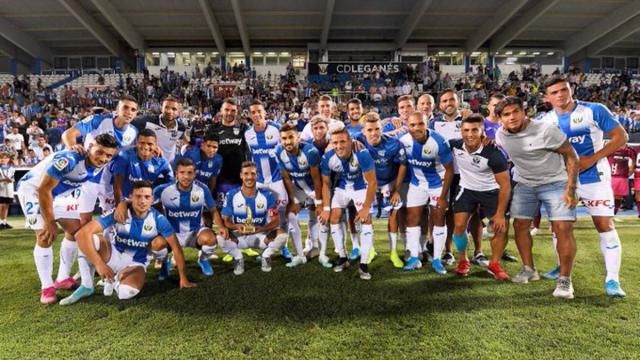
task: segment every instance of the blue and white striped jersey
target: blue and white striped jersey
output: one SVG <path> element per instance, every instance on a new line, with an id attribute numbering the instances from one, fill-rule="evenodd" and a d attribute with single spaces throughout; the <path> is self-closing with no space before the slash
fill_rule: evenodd
<path id="1" fill-rule="evenodd" d="M 368 143 L 364 135 L 360 135 L 357 140 L 363 143 L 373 159 L 375 165 L 377 185 L 378 187 L 386 185 L 394 181 L 397 176 L 399 164 L 406 162 L 406 158 L 404 148 L 398 139 L 391 135 L 383 134 L 380 142 L 376 147 Z"/>
<path id="2" fill-rule="evenodd" d="M 53 196 L 65 193 L 74 190 L 79 189 L 83 183 L 89 181 L 99 183 L 103 172 L 103 168 L 95 168 L 86 163 L 86 156 L 70 150 L 64 150 L 51 155 L 44 159 L 23 176 L 19 182 L 17 187 L 28 186 L 37 189 L 40 185 L 45 174 L 59 181 L 52 191 Z"/>
<path id="3" fill-rule="evenodd" d="M 132 146 L 135 144 L 138 132 L 134 125 L 128 124 L 122 129 L 116 128 L 114 121 L 114 114 L 109 113 L 107 114 L 98 114 L 87 117 L 75 125 L 75 126 L 80 132 L 84 140 L 84 146 L 87 147 L 90 141 L 100 134 L 109 134 L 114 136 L 117 140 L 120 148 L 127 148 Z"/>
<path id="4" fill-rule="evenodd" d="M 366 189 L 367 184 L 363 174 L 368 171 L 374 170 L 374 162 L 368 150 L 364 149 L 352 152 L 351 156 L 347 159 L 341 159 L 336 153 L 334 148 L 323 155 L 321 163 L 321 174 L 324 176 L 331 176 L 332 172 L 338 177 L 335 186 L 338 188 L 350 190 L 359 190 Z"/>
<path id="5" fill-rule="evenodd" d="M 277 213 L 277 205 L 274 197 L 270 191 L 258 189 L 254 197 L 247 197 L 241 192 L 241 186 L 232 190 L 227 193 L 221 214 L 231 219 L 234 224 L 247 224 L 249 210 L 251 214 L 251 223 L 255 226 L 263 226 L 269 223 L 272 216 Z"/>
<path id="6" fill-rule="evenodd" d="M 164 178 L 165 182 L 169 182 L 173 181 L 173 172 L 169 163 L 165 158 L 159 157 L 154 157 L 148 160 L 141 160 L 138 156 L 137 149 L 134 148 L 122 151 L 115 156 L 111 170 L 112 176 L 121 175 L 125 177 L 123 187 L 123 196 L 128 197 L 131 193 L 133 181 L 146 180 L 155 183 L 160 177 Z"/>
<path id="7" fill-rule="evenodd" d="M 574 110 L 561 115 L 558 115 L 555 111 L 551 111 L 541 117 L 539 121 L 544 121 L 557 125 L 566 135 L 568 140 L 576 151 L 579 156 L 588 156 L 592 155 L 604 147 L 604 135 L 621 125 L 615 119 L 609 110 L 603 104 L 581 101 L 576 101 L 576 106 Z M 610 166 L 606 157 L 601 159 L 593 166 L 581 172 L 578 177 L 579 184 L 586 184 L 595 183 L 603 181 L 609 181 L 611 176 L 610 171 Z"/>
<path id="8" fill-rule="evenodd" d="M 257 181 L 263 184 L 267 184 L 279 181 L 282 179 L 278 168 L 275 153 L 275 148 L 280 142 L 280 136 L 278 128 L 272 124 L 267 124 L 265 131 L 257 131 L 252 127 L 245 132 L 245 139 L 251 153 L 252 159 L 257 165 L 258 178 Z"/>
<path id="9" fill-rule="evenodd" d="M 298 154 L 294 155 L 287 152 L 281 144 L 277 146 L 275 151 L 279 169 L 289 174 L 293 183 L 298 187 L 308 193 L 314 191 L 314 186 L 310 171 L 310 167 L 319 166 L 321 161 L 321 155 L 314 145 L 304 142 L 300 142 Z"/>
<path id="10" fill-rule="evenodd" d="M 181 191 L 176 183 L 160 185 L 154 189 L 154 199 L 162 204 L 165 210 L 165 214 L 175 231 L 179 233 L 192 232 L 197 232 L 204 224 L 202 216 L 203 208 L 212 209 L 216 206 L 210 191 L 207 186 L 197 181 L 192 184 L 190 191 Z"/>
<path id="11" fill-rule="evenodd" d="M 129 210 L 125 224 L 116 223 L 112 213 L 99 217 L 97 220 L 101 225 L 103 229 L 110 228 L 114 235 L 114 245 L 117 251 L 121 253 L 131 253 L 134 261 L 141 263 L 146 263 L 148 251 L 151 242 L 156 236 L 160 235 L 166 238 L 175 233 L 166 217 L 152 207 L 143 218 L 135 217 L 133 211 Z"/>
<path id="12" fill-rule="evenodd" d="M 208 185 L 211 177 L 217 177 L 220 173 L 223 163 L 223 159 L 220 154 L 216 154 L 211 158 L 206 158 L 199 148 L 196 147 L 188 151 L 182 156 L 190 159 L 194 162 L 196 169 L 196 180 Z"/>
<path id="13" fill-rule="evenodd" d="M 427 130 L 427 138 L 424 144 L 413 139 L 412 134 L 406 134 L 400 138 L 406 154 L 407 162 L 411 178 L 410 183 L 417 186 L 427 186 L 430 188 L 437 188 L 443 185 L 439 172 L 443 165 L 449 164 L 453 161 L 453 157 L 449 145 L 445 139 L 435 131 Z"/>

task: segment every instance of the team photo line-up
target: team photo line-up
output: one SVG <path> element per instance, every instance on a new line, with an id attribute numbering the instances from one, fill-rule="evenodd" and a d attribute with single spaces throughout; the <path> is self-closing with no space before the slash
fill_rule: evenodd
<path id="1" fill-rule="evenodd" d="M 550 221 L 558 266 L 542 276 L 557 281 L 552 296 L 568 299 L 574 298 L 571 274 L 577 248 L 573 232 L 578 201 L 586 206 L 599 237 L 606 270 L 604 293 L 617 298 L 626 296 L 620 285 L 621 243 L 614 225 L 614 197 L 608 158 L 627 143 L 627 133 L 603 104 L 574 100 L 570 84 L 563 76 L 553 75 L 544 84 L 545 99 L 553 108 L 535 119 L 528 119 L 522 99 L 495 94 L 490 97 L 487 117 L 462 110 L 455 90 L 446 89 L 435 99 L 427 93 L 416 99 L 408 94 L 397 99 L 398 116 L 383 122 L 375 111 L 366 113 L 359 99 L 347 102 L 348 122 L 333 119 L 334 103 L 327 94 L 318 98 L 316 113 L 303 128 L 271 122 L 260 100 L 253 101 L 248 109 L 251 126 L 239 119 L 239 107 L 231 98 L 223 101 L 219 120 L 208 126 L 201 143 L 189 147 L 188 131 L 179 118 L 180 103 L 172 97 L 164 98 L 160 116 L 137 116 L 138 106 L 135 97 L 121 97 L 115 112 L 91 115 L 65 131 L 61 137 L 66 149 L 47 156 L 17 183 L 16 192 L 25 217 L 25 226 L 35 232 L 34 262 L 41 285 L 40 302 L 47 305 L 58 302 L 57 290 L 75 290 L 59 302 L 64 306 L 94 294 L 96 271 L 105 294 L 129 300 L 141 292 L 151 262 L 159 268 L 159 281 L 168 278 L 175 264 L 181 289 L 197 286 L 187 278 L 183 247 L 198 249 L 197 262 L 204 276 L 215 274 L 209 258 L 215 258 L 218 247 L 233 264 L 233 275 L 245 273 L 245 256 L 255 256 L 264 272 L 272 271 L 271 257 L 282 256 L 288 268 L 298 267 L 315 257 L 321 266 L 341 273 L 356 263 L 359 279 L 371 280 L 370 264 L 375 256 L 372 210 L 379 202 L 386 213 L 390 263 L 401 271 L 414 271 L 429 263 L 432 271 L 443 276 L 450 265 L 458 276 L 467 276 L 473 263 L 484 268 L 496 279 L 524 284 L 540 279 L 532 253 L 531 225 L 542 205 Z M 505 251 L 511 221 L 522 270 L 510 277 L 503 269 L 500 261 L 519 261 Z M 60 226 L 64 232 L 55 282 L 53 244 Z M 304 207 L 308 212 L 307 236 L 303 238 L 299 214 Z M 489 233 L 491 254 L 486 258 L 482 248 L 483 231 Z M 326 249 L 331 238 L 338 258 L 331 260 Z M 93 212 L 97 203 L 103 214 L 94 219 Z M 70 273 L 77 258 L 79 274 Z M 399 253 L 398 239 L 405 244 Z M 350 234 L 351 250 L 345 244 Z"/>

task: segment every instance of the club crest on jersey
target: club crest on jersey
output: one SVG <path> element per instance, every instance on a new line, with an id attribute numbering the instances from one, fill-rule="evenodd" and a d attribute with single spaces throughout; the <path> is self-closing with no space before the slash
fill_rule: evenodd
<path id="1" fill-rule="evenodd" d="M 143 229 L 146 231 L 151 231 L 153 229 L 153 225 L 149 223 L 146 223 L 143 225 Z"/>
<path id="2" fill-rule="evenodd" d="M 305 159 L 301 158 L 298 159 L 298 164 L 300 168 L 307 166 L 307 163 Z"/>
<path id="3" fill-rule="evenodd" d="M 479 156 L 475 155 L 474 155 L 472 159 L 472 162 L 475 164 L 479 164 L 481 160 Z"/>
<path id="4" fill-rule="evenodd" d="M 194 202 L 198 202 L 200 198 L 199 197 L 198 195 L 194 194 L 191 197 L 191 201 Z"/>
<path id="5" fill-rule="evenodd" d="M 430 148 L 425 146 L 426 147 L 423 147 L 422 151 L 423 155 L 427 156 L 431 155 L 432 151 Z"/>
<path id="6" fill-rule="evenodd" d="M 55 161 L 53 165 L 55 169 L 61 171 L 65 169 L 69 163 L 69 160 L 66 158 L 62 157 Z"/>
<path id="7" fill-rule="evenodd" d="M 155 171 L 155 167 L 153 165 L 149 165 L 148 167 L 148 171 L 151 173 L 153 173 Z"/>
<path id="8" fill-rule="evenodd" d="M 123 143 L 128 143 L 132 142 L 133 138 L 131 135 L 132 134 L 125 133 L 123 137 Z"/>
<path id="9" fill-rule="evenodd" d="M 37 222 L 37 216 L 35 215 L 32 215 L 28 216 L 27 220 L 30 225 L 35 225 Z"/>
<path id="10" fill-rule="evenodd" d="M 261 210 L 265 208 L 265 204 L 263 203 L 258 203 L 256 206 L 256 208 Z"/>
<path id="11" fill-rule="evenodd" d="M 267 141 L 268 140 L 272 140 L 273 139 L 273 135 L 269 134 L 267 135 L 266 136 Z"/>
<path id="12" fill-rule="evenodd" d="M 385 155 L 385 150 L 378 150 L 378 155 L 382 157 L 386 156 Z"/>
<path id="13" fill-rule="evenodd" d="M 237 135 L 235 136 L 239 135 L 240 131 L 240 129 L 238 128 L 234 128 L 233 131 L 234 135 Z"/>
<path id="14" fill-rule="evenodd" d="M 578 116 L 574 117 L 572 115 L 571 119 L 572 123 L 577 124 L 581 123 L 583 121 L 583 117 L 582 116 Z"/>

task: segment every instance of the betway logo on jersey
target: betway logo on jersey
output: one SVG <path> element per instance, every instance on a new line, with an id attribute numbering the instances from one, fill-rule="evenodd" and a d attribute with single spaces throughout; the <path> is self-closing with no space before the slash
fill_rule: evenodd
<path id="1" fill-rule="evenodd" d="M 581 136 L 577 136 L 569 137 L 569 142 L 573 144 L 582 144 L 584 143 L 586 139 L 586 135 L 579 135 Z"/>
<path id="2" fill-rule="evenodd" d="M 261 148 L 259 149 L 253 149 L 252 152 L 255 155 L 270 155 L 272 152 L 273 154 L 273 149 L 267 149 Z"/>
<path id="3" fill-rule="evenodd" d="M 69 186 L 70 187 L 79 187 L 84 183 L 81 181 L 73 181 L 69 179 L 63 179 L 61 182 L 65 185 Z"/>
<path id="4" fill-rule="evenodd" d="M 254 224 L 262 223 L 266 219 L 263 217 L 252 217 L 251 221 L 253 225 Z M 246 224 L 247 222 L 247 218 L 245 217 L 237 217 L 236 215 L 235 219 L 235 223 L 238 224 Z"/>
<path id="5" fill-rule="evenodd" d="M 374 160 L 374 163 L 378 165 L 386 165 L 388 163 L 388 159 L 384 158 L 379 158 Z"/>
<path id="6" fill-rule="evenodd" d="M 408 163 L 415 166 L 422 167 L 430 167 L 432 166 L 432 162 L 430 161 L 420 161 L 416 159 L 408 159 Z"/>
<path id="7" fill-rule="evenodd" d="M 169 217 L 176 218 L 195 217 L 199 217 L 200 215 L 200 211 L 196 210 L 190 211 L 186 211 L 182 210 L 178 211 L 173 211 L 169 209 L 168 211 L 167 209 L 167 214 Z"/>
<path id="8" fill-rule="evenodd" d="M 145 248 L 150 244 L 148 242 L 127 238 L 123 238 L 118 235 L 116 235 L 116 242 L 120 244 L 124 245 L 128 247 Z"/>
<path id="9" fill-rule="evenodd" d="M 301 172 L 289 171 L 289 175 L 294 178 L 305 178 L 310 173 Z"/>
<path id="10" fill-rule="evenodd" d="M 235 139 L 230 138 L 227 138 L 220 140 L 219 144 L 222 145 L 241 145 L 242 139 L 238 138 L 233 138 Z"/>

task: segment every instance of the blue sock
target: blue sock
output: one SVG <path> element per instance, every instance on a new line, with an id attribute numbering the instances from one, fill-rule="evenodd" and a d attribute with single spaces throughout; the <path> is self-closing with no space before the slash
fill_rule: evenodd
<path id="1" fill-rule="evenodd" d="M 452 236 L 452 239 L 458 251 L 458 252 L 462 252 L 466 251 L 468 240 L 466 232 L 464 233 L 459 235 L 454 233 Z"/>

